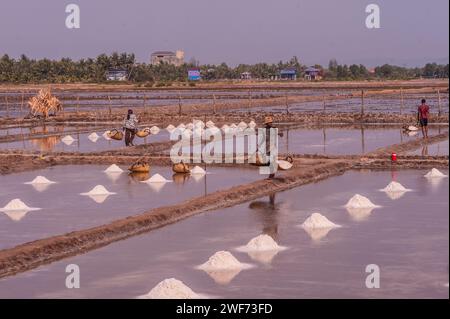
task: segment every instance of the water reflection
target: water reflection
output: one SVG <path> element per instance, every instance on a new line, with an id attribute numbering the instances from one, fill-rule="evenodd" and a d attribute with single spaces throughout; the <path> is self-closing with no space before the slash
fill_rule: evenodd
<path id="1" fill-rule="evenodd" d="M 256 211 L 257 215 L 261 222 L 262 226 L 262 233 L 271 236 L 274 240 L 278 242 L 278 238 L 279 210 L 281 205 L 275 203 L 276 195 L 277 194 L 273 193 L 269 195 L 269 201 L 254 201 L 249 204 L 249 208 Z"/>

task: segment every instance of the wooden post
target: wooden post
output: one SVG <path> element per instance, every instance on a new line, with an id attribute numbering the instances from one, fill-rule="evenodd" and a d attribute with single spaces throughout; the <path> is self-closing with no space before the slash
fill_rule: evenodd
<path id="1" fill-rule="evenodd" d="M 252 98 L 251 91 L 249 88 L 248 92 L 248 96 L 249 102 L 248 108 L 250 109 L 252 105 Z"/>
<path id="2" fill-rule="evenodd" d="M 21 102 L 20 113 L 22 117 L 23 114 L 24 100 L 24 93 L 22 90 L 22 97 Z"/>
<path id="3" fill-rule="evenodd" d="M 364 107 L 365 109 L 364 102 L 364 90 L 362 90 L 361 93 L 361 115 L 364 115 L 364 110 L 365 112 Z"/>
<path id="4" fill-rule="evenodd" d="M 111 119 L 112 111 L 111 106 L 111 102 L 110 95 L 108 95 L 108 99 L 109 103 L 108 107 L 109 107 L 108 111 L 109 115 L 109 119 Z"/>
<path id="5" fill-rule="evenodd" d="M 7 114 L 6 112 L 6 117 L 9 118 L 9 105 L 7 97 L 7 95 L 5 95 L 6 106 L 6 110 Z"/>
<path id="6" fill-rule="evenodd" d="M 404 99 L 403 90 L 402 88 L 400 89 L 401 99 L 400 114 L 404 113 L 403 112 L 404 104 Z"/>
<path id="7" fill-rule="evenodd" d="M 178 99 L 179 101 L 178 106 L 179 108 L 178 113 L 180 117 L 182 113 L 182 104 L 181 95 L 180 93 Z"/>
<path id="8" fill-rule="evenodd" d="M 143 109 L 145 114 L 147 114 L 146 103 L 146 96 L 144 93 L 143 102 Z"/>
<path id="9" fill-rule="evenodd" d="M 440 90 L 437 90 L 438 98 L 438 114 L 440 117 L 441 113 L 441 101 Z"/>
<path id="10" fill-rule="evenodd" d="M 325 96 L 324 94 L 322 98 L 323 100 L 323 112 L 327 111 L 326 110 L 326 101 Z"/>
<path id="11" fill-rule="evenodd" d="M 77 115 L 79 115 L 79 96 L 77 96 L 77 100 L 76 111 Z"/>
<path id="12" fill-rule="evenodd" d="M 216 97 L 214 93 L 213 96 L 213 114 L 216 114 Z"/>
<path id="13" fill-rule="evenodd" d="M 289 105 L 288 96 L 289 95 L 285 94 L 285 100 L 286 110 L 286 114 L 289 114 Z"/>

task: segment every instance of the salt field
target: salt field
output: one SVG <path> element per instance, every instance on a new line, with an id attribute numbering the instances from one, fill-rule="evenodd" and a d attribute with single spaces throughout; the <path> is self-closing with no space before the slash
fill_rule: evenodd
<path id="1" fill-rule="evenodd" d="M 0 280 L 0 298 L 134 298 L 146 294 L 166 278 L 176 278 L 196 293 L 221 298 L 448 298 L 449 219 L 448 212 L 448 201 L 441 201 L 448 196 L 449 178 L 428 179 L 424 177 L 428 169 L 389 171 L 351 171 L 342 175 L 228 208 L 204 213 L 154 231 L 23 273 Z M 228 251 L 241 262 L 252 265 L 251 269 L 209 273 L 195 268 L 221 250 Z M 237 250 L 259 234 L 269 235 L 280 245 L 288 248 L 281 251 L 267 251 L 254 254 Z M 314 212 L 318 212 L 342 228 L 305 230 L 301 225 Z M 63 289 L 66 276 L 65 268 L 69 263 L 78 265 L 81 272 L 81 289 Z M 349 210 L 343 206 L 357 193 L 364 195 L 379 206 L 370 210 Z M 379 289 L 365 288 L 366 268 L 370 263 L 380 266 L 381 284 Z M 392 181 L 397 181 L 412 191 L 397 199 L 392 199 L 380 190 Z M 44 211 L 31 213 L 37 216 Z M 441 171 L 448 176 L 448 169 Z M 25 181 L 31 176 L 24 176 Z"/>
<path id="2" fill-rule="evenodd" d="M 20 210 L 0 213 L 0 249 L 11 247 L 21 243 L 85 228 L 101 225 L 117 219 L 145 212 L 154 208 L 179 203 L 196 196 L 203 196 L 221 189 L 228 188 L 243 183 L 247 183 L 263 178 L 256 169 L 248 168 L 232 168 L 206 167 L 207 175 L 174 175 L 170 167 L 159 166 L 152 166 L 149 174 L 129 174 L 126 166 L 120 165 L 124 172 L 120 173 L 107 173 L 103 171 L 110 165 L 63 165 L 44 169 L 30 171 L 7 175 L 0 175 L 0 207 L 5 206 L 11 199 L 20 198 L 27 206 L 42 208 L 38 211 Z M 82 196 L 81 193 L 87 193 L 97 185 L 101 185 L 113 194 L 94 194 L 90 196 Z M 171 182 L 165 183 L 147 184 L 142 182 L 159 173 Z M 42 176 L 57 183 L 51 184 L 25 184 L 34 180 L 36 176 Z"/>
<path id="3" fill-rule="evenodd" d="M 91 132 L 70 134 L 74 141 L 65 141 L 63 140 L 66 135 L 60 135 L 36 138 L 26 139 L 18 141 L 0 143 L 0 149 L 20 149 L 33 151 L 76 152 L 88 152 L 109 150 L 126 147 L 124 141 L 118 141 L 104 138 L 103 135 L 106 129 Z M 170 140 L 170 135 L 166 130 L 162 130 L 157 134 L 148 136 L 144 138 L 135 137 L 134 144 L 137 145 L 159 142 L 166 142 Z M 96 133 L 99 138 L 90 139 L 89 137 L 92 133 Z"/>

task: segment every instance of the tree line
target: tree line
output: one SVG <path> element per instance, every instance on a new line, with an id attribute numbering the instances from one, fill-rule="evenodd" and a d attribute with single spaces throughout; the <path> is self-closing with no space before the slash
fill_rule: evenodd
<path id="1" fill-rule="evenodd" d="M 180 66 L 176 66 L 164 63 L 157 65 L 142 63 L 137 63 L 134 54 L 124 53 L 114 53 L 110 55 L 102 54 L 95 58 L 82 59 L 77 61 L 67 58 L 63 58 L 59 60 L 41 59 L 37 60 L 29 58 L 25 55 L 21 55 L 19 59 L 14 59 L 5 54 L 0 59 L 0 83 L 73 83 L 77 82 L 98 83 L 106 81 L 106 72 L 110 69 L 126 69 L 128 73 L 128 81 L 150 86 L 173 82 L 182 82 L 187 81 L 187 73 L 189 69 L 195 68 L 200 69 L 203 80 L 239 79 L 243 72 L 250 72 L 253 79 L 269 79 L 279 74 L 280 69 L 293 68 L 297 71 L 298 78 L 302 78 L 307 67 L 300 63 L 299 59 L 295 56 L 289 60 L 276 63 L 241 64 L 234 67 L 229 66 L 225 63 L 214 65 L 208 64 L 200 65 L 197 61 L 193 60 Z M 324 80 L 359 80 L 382 79 L 411 79 L 423 77 L 428 78 L 449 78 L 449 64 L 444 65 L 433 63 L 427 63 L 424 67 L 408 68 L 386 64 L 369 70 L 363 65 L 358 64 L 346 65 L 340 64 L 333 58 L 326 68 L 315 64 Z"/>

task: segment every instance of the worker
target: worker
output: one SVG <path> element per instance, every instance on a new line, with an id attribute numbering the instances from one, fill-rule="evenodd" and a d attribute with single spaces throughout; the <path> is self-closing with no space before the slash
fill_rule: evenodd
<path id="1" fill-rule="evenodd" d="M 429 107 L 426 103 L 426 99 L 422 99 L 421 104 L 418 108 L 418 121 L 421 127 L 423 138 L 428 138 L 428 126 L 429 112 L 430 108 Z"/>
<path id="2" fill-rule="evenodd" d="M 137 131 L 137 126 L 138 120 L 135 114 L 133 114 L 133 110 L 129 109 L 126 118 L 124 119 L 123 126 L 123 130 L 125 134 L 125 145 L 128 146 L 134 146 L 133 142 L 135 135 Z"/>
<path id="3" fill-rule="evenodd" d="M 270 160 L 271 150 L 272 150 L 278 145 L 271 145 L 270 140 L 270 135 L 271 129 L 276 129 L 276 128 L 273 124 L 273 117 L 271 116 L 266 116 L 264 120 L 264 128 L 266 129 L 265 133 L 266 143 L 266 154 L 269 158 L 269 162 Z M 274 171 L 269 175 L 268 179 L 273 179 L 275 175 Z M 282 137 L 284 133 L 278 132 L 278 136 Z M 269 167 L 271 165 L 270 161 L 269 163 Z"/>

